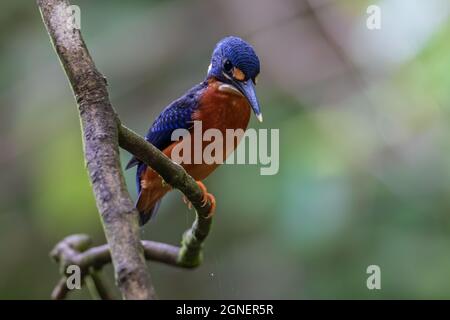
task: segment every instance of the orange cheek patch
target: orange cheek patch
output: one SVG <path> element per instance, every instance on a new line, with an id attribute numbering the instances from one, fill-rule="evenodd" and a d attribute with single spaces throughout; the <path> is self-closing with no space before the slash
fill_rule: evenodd
<path id="1" fill-rule="evenodd" d="M 243 81 L 245 78 L 245 74 L 239 69 L 235 67 L 233 69 L 233 76 L 236 80 L 241 81 Z"/>

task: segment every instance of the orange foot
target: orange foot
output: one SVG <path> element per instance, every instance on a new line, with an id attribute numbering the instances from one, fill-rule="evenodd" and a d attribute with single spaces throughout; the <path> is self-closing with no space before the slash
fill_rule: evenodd
<path id="1" fill-rule="evenodd" d="M 202 204 L 201 206 L 203 207 L 207 205 L 208 201 L 211 203 L 211 207 L 208 213 L 207 219 L 213 216 L 215 212 L 216 205 L 216 201 L 214 196 L 211 194 L 207 192 L 207 188 L 206 187 L 201 181 L 197 181 L 197 183 L 203 194 L 203 198 L 201 202 Z M 183 196 L 183 202 L 187 204 L 189 209 L 193 208 L 192 207 L 192 203 L 185 197 L 187 196 Z"/>

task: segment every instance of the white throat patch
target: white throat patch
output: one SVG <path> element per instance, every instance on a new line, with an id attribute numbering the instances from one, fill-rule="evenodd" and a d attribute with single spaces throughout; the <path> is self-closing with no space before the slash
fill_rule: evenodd
<path id="1" fill-rule="evenodd" d="M 233 86 L 228 84 L 223 83 L 218 86 L 219 91 L 230 93 L 241 96 L 243 96 L 243 94 L 237 89 Z"/>

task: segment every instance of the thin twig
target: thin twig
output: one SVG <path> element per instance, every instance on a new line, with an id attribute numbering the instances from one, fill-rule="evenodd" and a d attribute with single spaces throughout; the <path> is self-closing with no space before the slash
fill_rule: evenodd
<path id="1" fill-rule="evenodd" d="M 51 294 L 51 299 L 54 300 L 61 300 L 65 299 L 69 291 L 70 291 L 66 283 L 67 278 L 65 276 L 61 277 Z"/>
<path id="2" fill-rule="evenodd" d="M 57 244 L 51 252 L 51 257 L 60 264 L 63 273 L 69 265 L 75 265 L 79 266 L 81 270 L 87 270 L 92 267 L 98 269 L 111 262 L 111 255 L 108 245 L 102 245 L 95 247 L 87 248 L 91 243 L 89 236 L 82 234 L 67 236 Z M 175 246 L 148 240 L 142 241 L 142 245 L 146 259 L 163 263 L 175 266 L 178 266 L 177 259 L 179 252 L 179 248 Z"/>
<path id="3" fill-rule="evenodd" d="M 66 281 L 67 280 L 66 273 L 67 267 L 71 265 L 76 265 L 81 269 L 82 283 L 85 277 L 91 277 L 93 281 L 99 296 L 103 299 L 112 299 L 111 294 L 108 293 L 105 286 L 100 279 L 98 273 L 103 266 L 111 262 L 111 256 L 109 248 L 107 244 L 94 247 L 88 247 L 92 244 L 89 236 L 82 234 L 77 234 L 66 237 L 57 244 L 51 252 L 51 257 L 60 265 L 61 279 L 55 287 L 52 294 L 52 298 L 57 300 L 65 298 L 70 290 L 67 288 Z M 201 261 L 201 249 L 194 237 L 186 241 L 186 247 L 179 247 L 164 243 L 146 240 L 142 240 L 142 246 L 144 251 L 144 255 L 147 260 L 158 262 L 177 267 L 184 268 L 192 268 L 198 266 Z M 185 253 L 181 252 L 185 249 Z"/>
<path id="4" fill-rule="evenodd" d="M 99 271 L 98 271 L 93 268 L 91 268 L 88 276 L 92 282 L 95 289 L 96 293 L 101 300 L 114 300 L 114 298 L 110 292 L 109 288 L 106 285 L 104 280 L 103 280 L 101 275 Z"/>

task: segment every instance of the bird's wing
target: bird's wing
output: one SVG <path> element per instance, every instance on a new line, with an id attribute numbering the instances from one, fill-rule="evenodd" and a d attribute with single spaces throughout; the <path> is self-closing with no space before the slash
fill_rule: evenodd
<path id="1" fill-rule="evenodd" d="M 204 90 L 207 86 L 207 82 L 203 82 L 188 91 L 187 93 L 167 106 L 155 120 L 144 138 L 162 151 L 171 144 L 171 136 L 173 131 L 177 129 L 189 129 L 192 124 L 192 114 L 198 106 L 200 98 Z M 139 160 L 133 157 L 126 166 L 126 170 L 141 163 Z"/>

